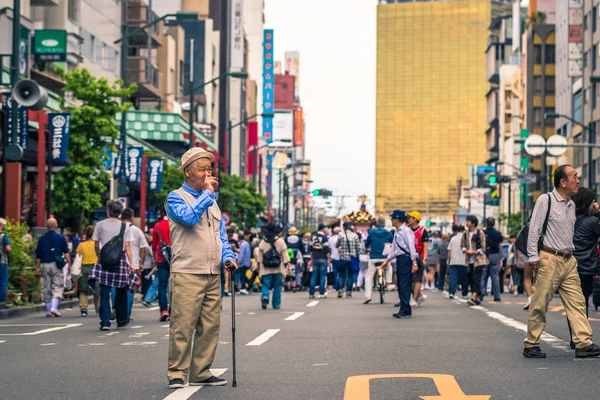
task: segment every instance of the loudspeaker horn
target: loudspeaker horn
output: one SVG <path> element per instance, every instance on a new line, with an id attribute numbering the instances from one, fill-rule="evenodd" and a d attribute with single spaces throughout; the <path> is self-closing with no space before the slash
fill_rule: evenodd
<path id="1" fill-rule="evenodd" d="M 46 106 L 48 99 L 48 95 L 46 90 L 35 82 L 31 80 L 20 80 L 15 86 L 13 90 L 13 95 L 16 101 L 21 105 L 36 111 L 41 110 Z"/>

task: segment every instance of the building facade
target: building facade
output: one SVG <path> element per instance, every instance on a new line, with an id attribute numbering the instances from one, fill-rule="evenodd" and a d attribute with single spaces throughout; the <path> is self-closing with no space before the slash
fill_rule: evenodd
<path id="1" fill-rule="evenodd" d="M 488 40 L 488 29 L 491 18 L 491 2 L 487 0 L 468 1 L 398 2 L 381 2 L 378 6 L 377 51 L 376 150 L 376 213 L 385 213 L 397 208 L 420 211 L 426 216 L 448 216 L 454 214 L 459 196 L 459 187 L 470 178 L 470 165 L 481 165 L 487 160 L 486 143 L 486 93 L 489 87 L 484 75 Z"/>

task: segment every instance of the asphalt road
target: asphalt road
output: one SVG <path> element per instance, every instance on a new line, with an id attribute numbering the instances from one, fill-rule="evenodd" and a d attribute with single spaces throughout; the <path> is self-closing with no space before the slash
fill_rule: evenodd
<path id="1" fill-rule="evenodd" d="M 362 305 L 362 296 L 356 292 L 353 299 L 329 298 L 312 302 L 306 293 L 284 294 L 281 310 L 261 310 L 258 295 L 237 296 L 237 347 L 238 355 L 237 388 L 231 387 L 231 298 L 224 299 L 220 343 L 213 368 L 230 382 L 226 387 L 168 390 L 165 372 L 167 352 L 168 323 L 158 322 L 158 311 L 135 304 L 131 328 L 106 332 L 99 331 L 97 317 L 81 318 L 77 309 L 66 311 L 63 318 L 46 318 L 42 315 L 3 321 L 0 325 L 0 399 L 167 399 L 172 400 L 197 399 L 319 399 L 371 400 L 424 399 L 458 400 L 509 399 L 598 399 L 600 390 L 597 383 L 600 359 L 577 360 L 568 348 L 568 332 L 558 298 L 552 302 L 547 334 L 541 347 L 549 354 L 546 360 L 528 360 L 521 355 L 527 313 L 522 310 L 523 297 L 504 296 L 505 303 L 485 303 L 480 307 L 468 307 L 463 301 L 446 299 L 441 293 L 428 293 L 430 299 L 413 311 L 414 317 L 408 320 L 394 320 L 392 303 L 397 301 L 397 291 L 387 295 L 387 303 Z M 590 310 L 594 331 L 600 331 L 600 314 Z"/>

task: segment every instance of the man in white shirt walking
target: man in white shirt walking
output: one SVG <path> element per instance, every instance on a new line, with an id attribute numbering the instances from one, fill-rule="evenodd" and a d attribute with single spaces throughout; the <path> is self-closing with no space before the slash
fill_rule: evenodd
<path id="1" fill-rule="evenodd" d="M 462 237 L 464 233 L 464 227 L 455 225 L 453 228 L 453 234 L 448 249 L 447 263 L 449 266 L 450 275 L 449 294 L 449 299 L 454 299 L 456 294 L 457 284 L 460 282 L 463 298 L 466 298 L 468 294 L 468 277 L 465 256 L 462 250 L 461 243 Z"/>

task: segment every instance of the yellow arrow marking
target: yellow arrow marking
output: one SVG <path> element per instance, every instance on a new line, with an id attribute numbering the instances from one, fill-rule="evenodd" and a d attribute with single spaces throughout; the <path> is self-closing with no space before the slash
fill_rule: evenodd
<path id="1" fill-rule="evenodd" d="M 383 374 L 381 375 L 366 375 L 349 377 L 346 383 L 344 396 L 344 400 L 370 400 L 370 380 L 375 379 L 418 378 L 432 379 L 437 388 L 439 395 L 435 396 L 420 396 L 422 400 L 489 400 L 492 395 L 465 395 L 453 375 L 441 374 Z"/>

